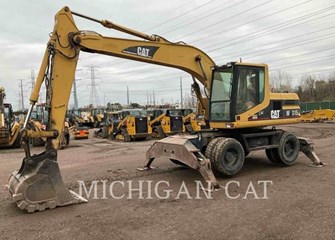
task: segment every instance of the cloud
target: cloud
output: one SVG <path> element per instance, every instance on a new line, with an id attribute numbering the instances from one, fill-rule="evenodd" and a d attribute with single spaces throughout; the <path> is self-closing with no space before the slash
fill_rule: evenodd
<path id="1" fill-rule="evenodd" d="M 165 1 L 109 1 L 105 0 L 87 1 L 62 1 L 52 2 L 39 0 L 27 1 L 14 0 L 9 2 L 3 1 L 0 17 L 1 34 L 0 39 L 0 72 L 0 85 L 6 88 L 8 102 L 12 102 L 15 109 L 18 107 L 19 79 L 24 79 L 24 95 L 27 106 L 30 93 L 30 83 L 31 69 L 37 75 L 48 39 L 48 34 L 53 30 L 54 16 L 65 4 L 73 10 L 97 19 L 107 19 L 119 24 L 145 32 L 149 35 L 153 33 L 160 35 L 172 41 L 184 41 L 205 51 L 219 64 L 238 60 L 268 63 L 273 70 L 280 69 L 292 74 L 296 83 L 304 72 L 330 72 L 334 70 L 334 59 L 324 60 L 334 54 L 333 46 L 335 29 L 330 28 L 333 24 L 335 9 L 331 0 L 319 1 L 300 0 L 296 1 L 267 1 L 261 2 L 254 0 L 229 2 L 190 0 L 183 2 L 175 0 Z M 184 88 L 186 92 L 190 90 L 191 79 L 189 75 L 179 70 L 95 54 L 81 53 L 76 76 L 78 80 L 78 94 L 80 104 L 87 105 L 90 97 L 90 75 L 89 66 L 93 65 L 96 69 L 97 85 L 100 102 L 108 101 L 126 103 L 126 86 L 130 89 L 132 101 L 143 103 L 147 102 L 147 93 L 155 91 L 156 99 L 166 99 L 170 101 L 180 99 L 179 85 L 180 77 L 184 78 Z M 134 37 L 103 27 L 96 23 L 75 17 L 78 29 L 95 31 L 102 35 L 135 39 Z"/>

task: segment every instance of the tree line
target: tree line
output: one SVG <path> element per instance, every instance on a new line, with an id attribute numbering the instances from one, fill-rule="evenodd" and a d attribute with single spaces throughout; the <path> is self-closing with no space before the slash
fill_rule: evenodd
<path id="1" fill-rule="evenodd" d="M 326 101 L 335 101 L 335 72 L 328 74 L 308 74 L 304 75 L 298 80 L 298 84 L 296 85 L 293 84 L 293 77 L 288 73 L 284 71 L 278 71 L 270 73 L 270 83 L 272 92 L 293 92 L 297 93 L 299 97 L 301 102 Z"/>

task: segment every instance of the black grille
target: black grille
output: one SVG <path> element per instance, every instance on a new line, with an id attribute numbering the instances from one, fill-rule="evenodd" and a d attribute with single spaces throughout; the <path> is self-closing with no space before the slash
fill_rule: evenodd
<path id="1" fill-rule="evenodd" d="M 170 117 L 170 121 L 171 131 L 174 132 L 181 132 L 182 130 L 183 123 L 182 118 L 181 116 L 175 116 L 177 117 L 172 116 Z"/>
<path id="2" fill-rule="evenodd" d="M 135 121 L 136 133 L 146 133 L 148 132 L 147 119 L 146 117 L 140 117 L 142 118 L 137 117 L 136 119 L 135 117 Z"/>
<path id="3" fill-rule="evenodd" d="M 0 142 L 1 144 L 5 144 L 8 143 L 9 137 L 9 131 L 5 128 L 0 128 Z"/>

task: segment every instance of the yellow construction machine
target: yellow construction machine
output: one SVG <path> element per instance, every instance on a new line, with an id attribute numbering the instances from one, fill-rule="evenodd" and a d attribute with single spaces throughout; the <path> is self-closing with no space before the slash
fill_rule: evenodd
<path id="1" fill-rule="evenodd" d="M 101 127 L 95 134 L 98 137 L 108 138 L 114 140 L 121 140 L 127 142 L 138 139 L 146 139 L 150 138 L 151 133 L 152 129 L 149 123 L 150 119 L 142 109 L 125 109 L 120 111 L 107 113 L 104 121 Z"/>
<path id="2" fill-rule="evenodd" d="M 104 120 L 104 109 L 100 108 L 94 108 L 92 109 L 92 113 L 94 120 L 94 128 L 99 128 L 101 124 Z"/>
<path id="3" fill-rule="evenodd" d="M 35 110 L 32 111 L 31 115 L 31 119 L 28 123 L 30 129 L 37 132 L 46 130 L 46 125 L 48 121 L 48 113 L 46 103 L 36 103 L 35 106 Z M 67 147 L 69 145 L 70 141 L 69 125 L 67 121 L 64 121 L 64 125 L 62 130 L 61 133 L 61 137 L 59 143 L 59 149 L 63 149 Z M 32 142 L 31 140 L 33 146 L 44 146 L 46 142 L 46 137 L 41 137 L 39 138 L 35 137 L 37 138 L 32 138 Z"/>
<path id="4" fill-rule="evenodd" d="M 19 123 L 15 121 L 15 118 L 13 113 L 12 106 L 10 103 L 4 103 L 5 96 L 5 89 L 2 87 L 0 87 L 0 148 L 7 147 L 19 147 L 21 146 L 20 142 L 21 138 L 20 137 L 20 132 L 22 124 Z"/>
<path id="5" fill-rule="evenodd" d="M 209 127 L 206 123 L 205 117 L 201 115 L 197 114 L 191 109 L 181 109 L 181 110 L 183 117 L 183 121 L 187 132 L 191 133 L 198 132 Z"/>
<path id="6" fill-rule="evenodd" d="M 67 108 L 79 55 L 81 51 L 102 54 L 180 69 L 190 74 L 194 81 L 192 86 L 200 104 L 199 113 L 204 112 L 211 128 L 194 135 L 176 135 L 156 141 L 147 152 L 147 161 L 143 169 L 151 169 L 151 164 L 156 157 L 164 156 L 198 170 L 205 179 L 211 183 L 217 189 L 219 185 L 213 173 L 212 168 L 220 175 L 234 175 L 242 168 L 245 157 L 250 151 L 264 149 L 270 161 L 286 165 L 293 165 L 301 150 L 317 165 L 323 165 L 306 139 L 299 138 L 294 134 L 275 128 L 274 126 L 300 122 L 299 97 L 293 93 L 271 93 L 269 85 L 268 66 L 264 64 L 258 64 L 239 62 L 232 62 L 219 66 L 205 53 L 199 49 L 181 42 L 173 43 L 158 35 L 147 35 L 116 24 L 106 20 L 99 20 L 71 11 L 68 7 L 64 7 L 55 15 L 55 23 L 30 100 L 31 104 L 21 134 L 25 155 L 21 167 L 10 176 L 7 187 L 14 201 L 22 209 L 32 212 L 83 202 L 87 200 L 66 188 L 63 182 L 57 161 L 57 150 Z M 43 132 L 47 138 L 45 151 L 37 155 L 31 155 L 28 142 L 31 137 L 37 136 L 26 128 L 34 104 L 38 101 L 41 84 L 46 81 L 47 101 L 50 105 L 47 129 Z M 140 40 L 106 37 L 91 31 L 84 31 L 77 29 L 73 16 L 82 17 L 119 31 L 141 38 Z M 202 96 L 199 83 L 203 85 L 209 96 Z"/>
<path id="7" fill-rule="evenodd" d="M 179 133 L 184 133 L 185 131 L 184 121 L 182 113 L 180 110 L 172 109 L 168 109 L 162 110 L 156 109 L 158 110 L 148 110 L 147 112 L 150 118 L 150 123 L 149 123 L 152 129 L 152 136 L 155 138 L 159 138 L 161 139 L 166 137 L 172 135 Z"/>
<path id="8" fill-rule="evenodd" d="M 318 109 L 316 110 L 312 110 L 309 112 L 303 113 L 301 116 L 302 123 L 303 122 L 334 122 L 335 120 L 335 110 L 331 109 Z"/>

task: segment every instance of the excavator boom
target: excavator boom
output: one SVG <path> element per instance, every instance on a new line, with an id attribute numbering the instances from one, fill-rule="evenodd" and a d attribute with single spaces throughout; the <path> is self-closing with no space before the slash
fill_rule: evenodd
<path id="1" fill-rule="evenodd" d="M 61 176 L 57 160 L 57 151 L 61 138 L 65 117 L 80 51 L 102 54 L 181 69 L 189 73 L 209 90 L 211 75 L 211 68 L 214 64 L 213 60 L 201 50 L 183 43 L 172 43 L 161 37 L 154 35 L 150 36 L 104 20 L 100 21 L 71 11 L 68 7 L 64 7 L 56 14 L 54 28 L 46 48 L 35 86 L 30 97 L 30 107 L 21 134 L 23 139 L 22 143 L 25 153 L 25 157 L 19 170 L 12 172 L 7 187 L 13 199 L 21 209 L 25 209 L 29 212 L 40 211 L 50 208 L 83 202 L 87 201 L 65 187 Z M 31 156 L 29 146 L 29 138 L 38 138 L 40 133 L 34 133 L 26 128 L 33 108 L 39 97 L 39 93 L 43 82 L 47 85 L 46 106 L 49 113 L 47 128 L 43 133 L 47 138 L 45 151 L 37 155 Z M 136 40 L 107 37 L 91 31 L 80 31 L 76 26 L 73 15 L 85 18 L 99 23 L 106 27 L 127 33 L 143 39 L 144 40 Z M 208 101 L 201 96 L 200 88 L 196 88 L 196 92 L 203 109 L 208 113 Z"/>

